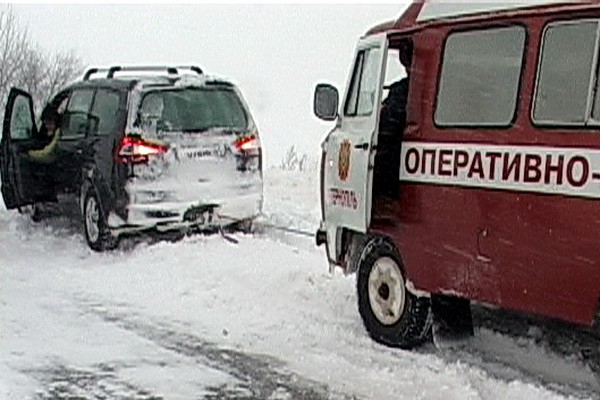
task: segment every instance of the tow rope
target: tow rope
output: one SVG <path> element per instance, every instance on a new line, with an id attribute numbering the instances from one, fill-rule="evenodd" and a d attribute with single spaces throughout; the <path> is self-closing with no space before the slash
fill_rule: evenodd
<path id="1" fill-rule="evenodd" d="M 292 228 L 280 226 L 274 224 L 266 223 L 262 223 L 258 222 L 257 225 L 263 227 L 275 229 L 294 234 L 301 236 L 312 237 L 314 237 L 315 233 L 295 228 Z"/>
<path id="2" fill-rule="evenodd" d="M 254 221 L 253 224 L 258 227 L 265 228 L 269 228 L 282 231 L 300 236 L 307 237 L 314 237 L 314 232 L 312 232 L 296 228 L 292 228 L 270 223 Z M 222 227 L 219 227 L 219 232 L 224 239 L 231 243 L 236 244 L 240 242 L 236 239 L 228 235 L 223 231 Z M 221 214 L 217 214 L 219 218 L 226 219 L 231 221 L 235 223 L 243 222 L 245 220 Z M 261 216 L 265 216 L 262 213 Z"/>

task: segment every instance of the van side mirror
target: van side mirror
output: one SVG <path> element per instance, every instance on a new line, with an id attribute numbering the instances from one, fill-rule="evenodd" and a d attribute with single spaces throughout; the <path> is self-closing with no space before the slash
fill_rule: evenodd
<path id="1" fill-rule="evenodd" d="M 316 85 L 314 96 L 314 101 L 313 105 L 314 109 L 314 114 L 319 118 L 326 121 L 332 121 L 336 119 L 338 114 L 338 110 L 339 94 L 337 89 L 333 86 L 329 84 L 325 84 L 321 83 Z"/>

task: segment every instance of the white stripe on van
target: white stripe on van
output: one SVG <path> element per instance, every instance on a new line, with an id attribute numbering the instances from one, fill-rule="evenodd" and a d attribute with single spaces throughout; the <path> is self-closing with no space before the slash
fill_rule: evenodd
<path id="1" fill-rule="evenodd" d="M 600 149 L 543 147 L 535 146 L 510 146 L 467 144 L 404 142 L 401 147 L 400 181 L 463 186 L 568 195 L 581 197 L 600 198 Z"/>

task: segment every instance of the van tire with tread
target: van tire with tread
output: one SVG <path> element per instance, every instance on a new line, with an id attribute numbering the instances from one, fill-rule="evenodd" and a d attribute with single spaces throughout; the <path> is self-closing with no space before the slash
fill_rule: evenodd
<path id="1" fill-rule="evenodd" d="M 407 291 L 405 276 L 399 254 L 394 245 L 382 237 L 372 237 L 364 247 L 358 261 L 357 291 L 359 311 L 366 329 L 374 340 L 384 345 L 406 349 L 411 349 L 423 343 L 431 337 L 431 327 L 432 319 L 430 298 L 424 297 L 418 297 Z"/>
<path id="2" fill-rule="evenodd" d="M 100 252 L 115 249 L 118 245 L 118 238 L 112 236 L 108 227 L 106 219 L 97 194 L 94 188 L 90 186 L 86 191 L 83 204 L 83 214 L 84 232 L 87 243 L 92 250 Z"/>

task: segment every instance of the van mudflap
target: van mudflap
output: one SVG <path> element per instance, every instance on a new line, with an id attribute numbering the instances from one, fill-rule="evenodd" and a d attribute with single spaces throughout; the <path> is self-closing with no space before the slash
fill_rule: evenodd
<path id="1" fill-rule="evenodd" d="M 463 345 L 474 336 L 473 324 L 470 305 L 470 301 L 467 299 L 442 295 L 432 295 L 431 300 L 433 316 L 433 324 L 432 329 L 434 345 L 438 348 L 455 348 Z"/>

